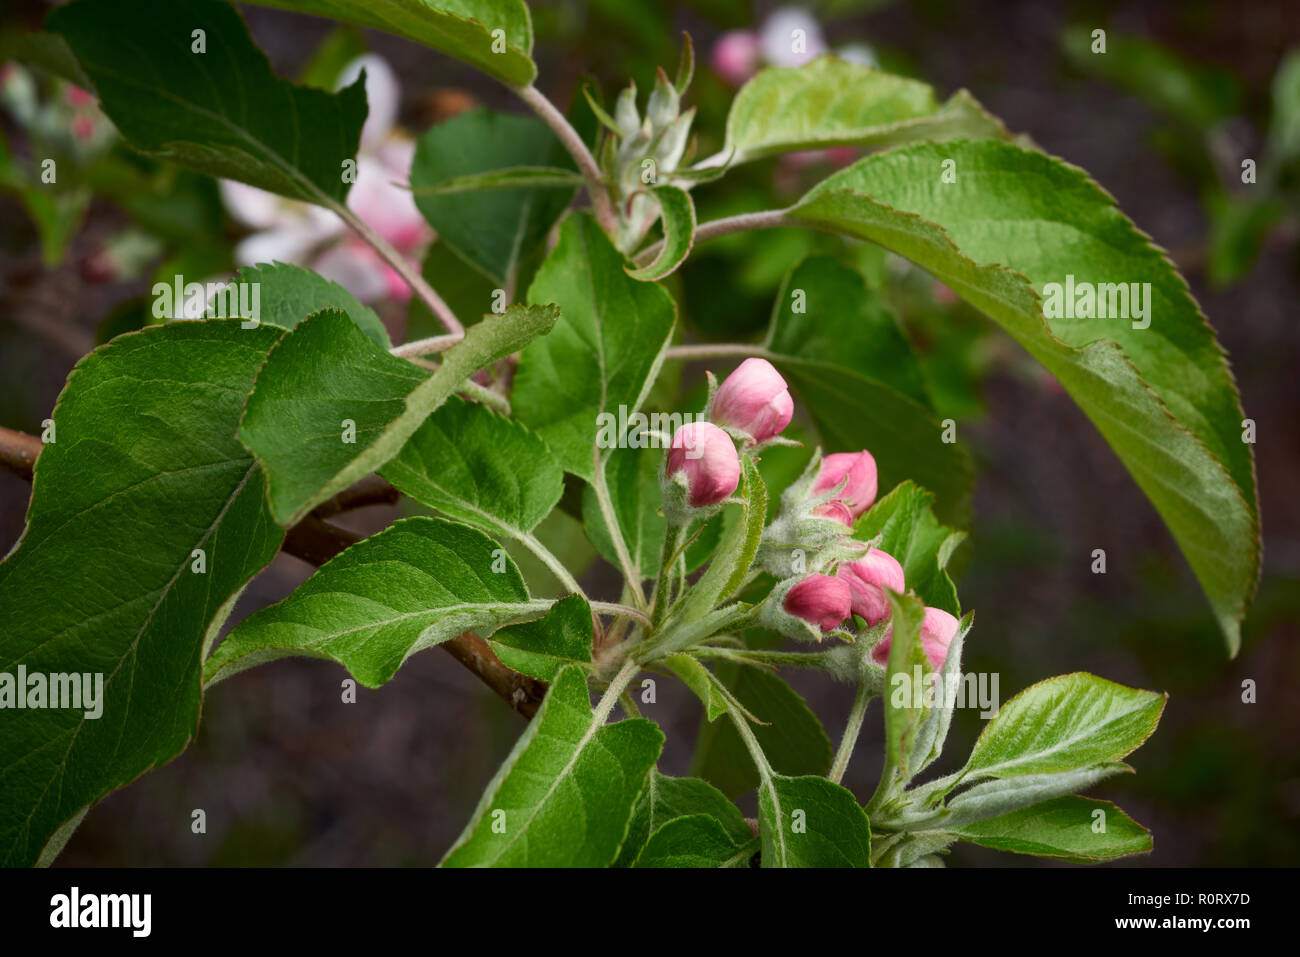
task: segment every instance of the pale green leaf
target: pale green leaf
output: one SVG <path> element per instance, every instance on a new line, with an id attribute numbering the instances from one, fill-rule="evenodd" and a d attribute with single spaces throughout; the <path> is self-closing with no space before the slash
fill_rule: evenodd
<path id="1" fill-rule="evenodd" d="M 614 861 L 627 834 L 634 806 L 660 753 L 664 735 L 653 722 L 636 718 L 608 725 L 592 711 L 585 673 L 579 667 L 567 667 L 559 673 L 537 714 L 487 788 L 471 820 L 443 861 L 444 866 L 566 867 L 606 867 Z"/>
<path id="2" fill-rule="evenodd" d="M 997 716 L 989 722 L 974 746 L 963 777 L 968 780 L 1067 771 L 1103 762 L 1116 762 L 1140 746 L 1155 729 L 1168 695 L 1131 688 L 1085 673 L 1079 672 L 1047 679 L 1029 687 L 1001 707 Z"/>
<path id="3" fill-rule="evenodd" d="M 283 601 L 254 613 L 231 632 L 204 666 L 204 681 L 208 685 L 260 664 L 292 656 L 321 658 L 342 664 L 360 683 L 373 688 L 386 683 L 410 655 L 470 630 L 487 636 L 503 626 L 541 617 L 553 602 L 531 599 L 518 570 L 493 540 L 473 528 L 440 519 L 416 517 L 403 519 L 337 555 Z"/>
<path id="4" fill-rule="evenodd" d="M 924 83 L 826 55 L 800 67 L 774 67 L 763 70 L 742 87 L 733 102 L 727 121 L 726 145 L 719 157 L 730 155 L 732 165 L 780 153 L 837 146 L 882 146 L 918 140 L 1006 136 L 1005 129 L 963 90 L 939 106 L 932 88 Z"/>
<path id="5" fill-rule="evenodd" d="M 1110 802 L 1091 800 L 1075 796 L 1068 796 L 956 829 L 951 833 L 963 840 L 996 850 L 1075 861 L 1105 861 L 1128 855 L 1147 853 L 1152 849 L 1151 833 Z M 1099 823 L 1104 824 L 1104 830 L 1097 830 Z"/>
<path id="6" fill-rule="evenodd" d="M 505 356 L 548 331 L 557 318 L 555 307 L 509 307 L 504 314 L 490 316 L 468 330 L 465 339 L 443 354 L 441 366 L 431 374 L 376 347 L 344 313 L 326 309 L 298 325 L 271 351 L 248 400 L 238 437 L 266 468 L 272 512 L 285 527 L 298 523 L 313 507 L 395 457 L 419 427 L 473 372 Z M 346 422 L 355 424 L 355 442 L 344 441 L 352 435 Z"/>
<path id="7" fill-rule="evenodd" d="M 657 281 L 666 277 L 676 270 L 686 258 L 692 248 L 696 223 L 696 216 L 693 202 L 687 192 L 675 186 L 666 185 L 653 187 L 651 192 L 660 205 L 664 243 L 655 259 L 643 267 L 635 269 L 625 266 L 625 270 L 635 279 L 646 281 Z"/>

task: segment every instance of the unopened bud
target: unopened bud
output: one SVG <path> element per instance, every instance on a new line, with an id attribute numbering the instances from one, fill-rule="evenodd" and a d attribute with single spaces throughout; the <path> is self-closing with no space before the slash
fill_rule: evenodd
<path id="1" fill-rule="evenodd" d="M 761 358 L 752 357 L 747 359 L 722 383 L 714 397 L 710 410 L 710 419 L 720 426 L 729 427 L 748 434 L 757 443 L 765 442 L 780 433 L 789 423 L 793 415 L 794 405 L 785 380 L 770 362 Z"/>
<path id="2" fill-rule="evenodd" d="M 891 607 L 885 589 L 900 593 L 905 590 L 904 573 L 900 563 L 886 552 L 879 549 L 872 549 L 863 559 L 841 563 L 836 574 L 849 585 L 852 595 L 852 612 L 873 626 L 891 615 Z"/>

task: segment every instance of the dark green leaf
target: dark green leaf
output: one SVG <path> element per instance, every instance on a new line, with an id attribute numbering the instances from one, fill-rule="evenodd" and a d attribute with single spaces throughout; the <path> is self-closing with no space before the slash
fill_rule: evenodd
<path id="1" fill-rule="evenodd" d="M 47 27 L 67 41 L 97 91 L 103 109 L 132 147 L 214 176 L 239 180 L 289 197 L 319 203 L 342 203 L 348 192 L 344 164 L 355 157 L 367 104 L 361 80 L 337 94 L 296 86 L 273 75 L 265 55 L 253 45 L 245 26 L 231 6 L 211 0 L 78 0 L 51 13 Z M 205 30 L 206 52 L 193 52 L 192 30 Z"/>
<path id="2" fill-rule="evenodd" d="M 266 510 L 263 473 L 233 438 L 242 405 L 260 363 L 280 332 L 267 326 L 244 331 L 234 320 L 175 322 L 122 336 L 80 361 L 54 409 L 55 440 L 45 446 L 37 461 L 25 536 L 0 566 L 0 673 L 102 674 L 101 716 L 87 720 L 84 707 L 5 711 L 0 731 L 0 864 L 32 865 L 55 830 L 88 805 L 181 752 L 198 726 L 202 657 L 247 581 L 274 557 L 283 535 Z"/>

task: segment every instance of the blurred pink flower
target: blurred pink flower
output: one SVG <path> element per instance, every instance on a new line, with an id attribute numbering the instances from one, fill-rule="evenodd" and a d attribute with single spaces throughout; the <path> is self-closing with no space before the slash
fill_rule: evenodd
<path id="1" fill-rule="evenodd" d="M 336 215 L 316 205 L 288 199 L 232 180 L 220 182 L 222 198 L 233 216 L 253 231 L 235 247 L 235 260 L 240 265 L 277 261 L 306 266 L 347 289 L 363 303 L 392 298 L 404 302 L 411 290 L 371 247 L 356 237 Z M 369 54 L 352 61 L 341 73 L 339 87 L 352 83 L 364 68 L 369 114 L 362 131 L 356 178 L 348 194 L 347 206 L 409 260 L 417 264 L 422 247 L 432 238 L 432 233 L 416 207 L 411 192 L 396 183 L 407 183 L 416 145 L 393 128 L 400 103 L 400 87 L 393 71 L 383 58 Z"/>

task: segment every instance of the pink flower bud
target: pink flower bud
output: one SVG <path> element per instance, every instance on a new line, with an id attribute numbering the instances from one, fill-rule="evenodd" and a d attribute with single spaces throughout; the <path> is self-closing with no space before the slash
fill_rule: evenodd
<path id="1" fill-rule="evenodd" d="M 783 608 L 787 613 L 819 627 L 825 633 L 840 625 L 851 613 L 851 594 L 849 586 L 845 581 L 827 575 L 813 574 L 796 584 L 784 595 Z"/>
<path id="2" fill-rule="evenodd" d="M 757 72 L 760 59 L 760 40 L 755 32 L 747 30 L 734 30 L 723 34 L 715 43 L 712 49 L 711 58 L 713 69 L 723 81 L 734 87 L 739 87 Z"/>
<path id="3" fill-rule="evenodd" d="M 857 453 L 837 453 L 826 456 L 822 461 L 819 473 L 811 491 L 814 496 L 829 492 L 847 478 L 847 484 L 835 497 L 846 504 L 855 519 L 866 511 L 875 501 L 877 490 L 877 469 L 875 461 L 869 452 L 864 450 Z"/>
<path id="4" fill-rule="evenodd" d="M 938 670 L 942 668 L 946 660 L 949 648 L 960 627 L 959 621 L 949 613 L 938 608 L 926 607 L 920 630 L 921 646 L 933 669 Z M 871 652 L 873 660 L 882 665 L 887 663 L 892 637 L 892 625 L 890 632 Z"/>
<path id="5" fill-rule="evenodd" d="M 764 442 L 780 433 L 789 423 L 793 415 L 794 404 L 785 381 L 769 361 L 761 358 L 748 358 L 725 380 L 715 394 L 711 408 L 711 418 L 715 423 L 748 433 L 757 442 Z"/>
<path id="6" fill-rule="evenodd" d="M 834 520 L 849 528 L 853 528 L 854 518 L 849 509 L 842 501 L 832 500 L 813 508 L 813 515 Z"/>
<path id="7" fill-rule="evenodd" d="M 872 549 L 864 559 L 841 563 L 837 575 L 849 584 L 852 595 L 852 611 L 871 625 L 875 625 L 891 615 L 891 608 L 885 589 L 903 593 L 905 586 L 903 569 L 896 559 L 882 550 Z"/>
<path id="8" fill-rule="evenodd" d="M 733 494 L 739 484 L 740 462 L 733 441 L 726 432 L 709 422 L 694 422 L 682 426 L 674 434 L 667 458 L 666 475 L 670 478 L 680 473 L 684 474 L 688 491 L 688 504 L 697 508 L 718 504 Z"/>

